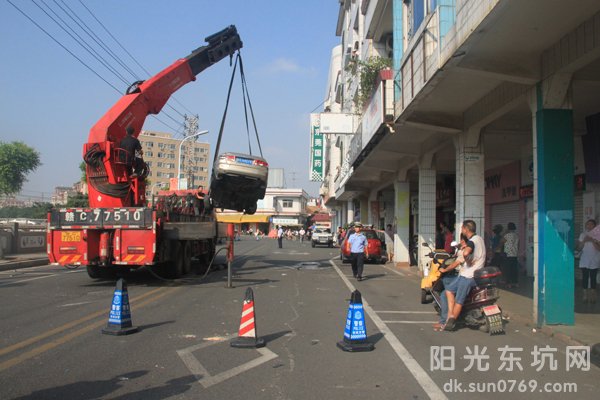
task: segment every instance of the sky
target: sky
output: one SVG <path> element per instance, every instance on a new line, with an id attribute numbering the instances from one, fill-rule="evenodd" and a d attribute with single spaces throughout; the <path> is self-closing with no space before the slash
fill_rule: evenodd
<path id="1" fill-rule="evenodd" d="M 82 2 L 140 64 L 153 75 L 204 44 L 204 38 L 232 24 L 236 26 L 244 45 L 242 52 L 246 77 L 264 154 L 271 167 L 285 169 L 287 187 L 303 187 L 310 195 L 317 196 L 319 184 L 309 181 L 309 114 L 322 103 L 325 94 L 331 49 L 341 41 L 335 32 L 339 4 L 337 0 L 311 0 L 293 1 L 271 0 L 127 0 L 10 0 L 72 52 L 118 89 L 118 93 L 68 53 L 5 0 L 0 1 L 0 142 L 22 141 L 40 152 L 42 165 L 28 177 L 19 198 L 48 199 L 55 186 L 70 186 L 79 179 L 83 145 L 87 140 L 90 129 L 119 98 L 134 78 L 104 53 L 104 57 L 124 76 L 127 85 L 104 67 L 72 39 L 36 5 L 44 8 L 51 16 L 54 11 L 88 41 L 93 43 L 61 9 L 67 6 L 82 20 L 143 80 L 149 77 L 119 46 L 84 7 Z M 199 138 L 215 147 L 232 69 L 226 59 L 197 75 L 197 81 L 189 83 L 174 94 L 178 102 L 168 102 L 183 114 L 191 112 L 199 116 L 199 129 L 211 132 Z M 239 77 L 233 89 L 221 150 L 247 152 L 248 148 Z M 179 126 L 163 112 L 181 122 L 183 118 L 166 106 L 158 116 L 168 127 L 151 117 L 147 117 L 144 129 L 173 133 Z"/>

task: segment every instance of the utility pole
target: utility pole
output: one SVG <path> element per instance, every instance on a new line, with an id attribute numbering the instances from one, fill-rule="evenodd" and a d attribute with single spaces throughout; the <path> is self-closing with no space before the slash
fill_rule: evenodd
<path id="1" fill-rule="evenodd" d="M 190 139 L 188 144 L 185 147 L 183 159 L 180 153 L 180 163 L 183 162 L 182 169 L 187 179 L 187 188 L 191 188 L 195 187 L 193 168 L 196 163 L 194 160 L 194 144 L 197 140 L 197 136 Z M 198 131 L 198 115 L 194 116 L 189 116 L 185 115 L 184 118 L 184 133 L 183 131 L 184 140 L 189 137 L 195 135 Z M 178 175 L 177 180 L 181 179 Z"/>

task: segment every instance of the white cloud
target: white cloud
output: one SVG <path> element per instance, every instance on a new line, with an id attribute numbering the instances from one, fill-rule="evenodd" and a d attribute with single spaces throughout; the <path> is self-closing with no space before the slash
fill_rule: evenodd
<path id="1" fill-rule="evenodd" d="M 285 58 L 278 58 L 266 66 L 267 71 L 271 73 L 310 73 L 314 72 L 314 68 L 306 68 L 301 66 L 293 60 Z"/>

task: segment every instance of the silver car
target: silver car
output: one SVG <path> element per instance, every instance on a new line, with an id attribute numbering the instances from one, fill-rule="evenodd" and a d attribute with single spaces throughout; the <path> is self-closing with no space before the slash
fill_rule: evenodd
<path id="1" fill-rule="evenodd" d="M 259 199 L 263 199 L 265 194 L 268 176 L 268 163 L 264 158 L 257 156 L 247 154 L 235 153 L 222 153 L 218 158 L 213 168 L 210 190 L 210 197 L 215 208 L 231 209 L 253 215 L 256 211 L 256 204 Z"/>

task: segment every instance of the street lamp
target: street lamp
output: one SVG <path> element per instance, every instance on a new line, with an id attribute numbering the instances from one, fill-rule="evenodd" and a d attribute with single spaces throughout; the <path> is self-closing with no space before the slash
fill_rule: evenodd
<path id="1" fill-rule="evenodd" d="M 163 182 L 155 182 L 151 187 L 150 194 L 152 201 L 151 199 L 151 204 L 154 205 L 154 190 L 158 185 L 160 189 L 163 185 L 167 185 L 169 183 Z"/>
<path id="2" fill-rule="evenodd" d="M 182 146 L 185 141 L 194 137 L 195 137 L 209 133 L 209 131 L 208 130 L 205 130 L 201 131 L 186 137 L 182 140 L 179 146 L 178 156 L 179 156 L 178 164 L 177 179 L 177 186 L 179 190 L 181 190 L 180 183 L 181 163 L 181 150 Z"/>

